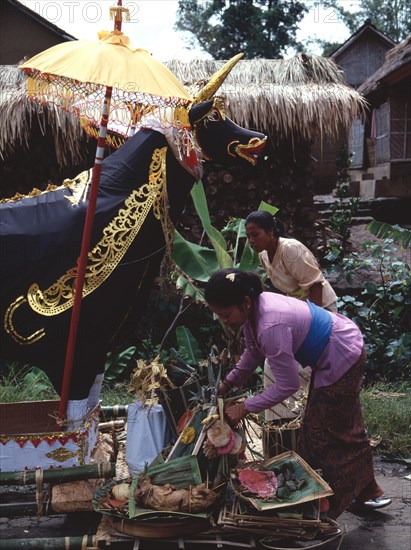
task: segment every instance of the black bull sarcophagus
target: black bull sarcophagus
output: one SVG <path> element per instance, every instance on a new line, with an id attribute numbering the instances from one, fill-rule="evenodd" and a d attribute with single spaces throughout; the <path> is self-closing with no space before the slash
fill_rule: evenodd
<path id="1" fill-rule="evenodd" d="M 196 97 L 207 101 L 195 101 L 190 109 L 174 108 L 171 116 L 177 125 L 158 124 L 155 111 L 148 116 L 139 131 L 103 163 L 84 288 L 69 398 L 73 400 L 87 400 L 97 374 L 101 375 L 112 338 L 131 308 L 143 308 L 165 250 L 173 238 L 173 226 L 179 219 L 193 184 L 201 175 L 202 158 L 224 163 L 237 157 L 254 164 L 258 153 L 265 146 L 266 136 L 239 127 L 226 117 L 221 101 L 210 98 L 220 83 L 215 82 Z M 47 373 L 57 391 L 61 390 L 79 252 L 84 224 L 91 171 L 86 171 L 56 189 L 40 193 L 36 196 L 15 199 L 0 204 L 1 258 L 1 357 L 36 365 Z"/>

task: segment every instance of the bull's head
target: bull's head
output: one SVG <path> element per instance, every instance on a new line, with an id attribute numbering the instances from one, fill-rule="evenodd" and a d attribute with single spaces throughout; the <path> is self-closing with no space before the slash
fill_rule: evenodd
<path id="1" fill-rule="evenodd" d="M 233 122 L 226 116 L 222 102 L 219 98 L 203 102 L 199 104 L 195 104 L 190 110 L 189 115 L 190 122 L 194 130 L 196 139 L 206 160 L 212 160 L 218 162 L 222 162 L 227 160 L 227 155 L 233 157 L 242 158 L 254 165 L 258 155 L 265 146 L 267 138 L 263 134 L 245 129 L 239 126 Z"/>
<path id="2" fill-rule="evenodd" d="M 259 154 L 266 144 L 267 137 L 260 133 L 244 129 L 230 120 L 225 114 L 223 102 L 220 98 L 211 99 L 224 80 L 243 54 L 238 54 L 229 61 L 216 73 L 212 77 L 205 87 L 198 93 L 189 112 L 190 123 L 195 132 L 195 136 L 205 159 L 220 162 L 227 161 L 227 156 L 242 158 L 254 165 Z"/>

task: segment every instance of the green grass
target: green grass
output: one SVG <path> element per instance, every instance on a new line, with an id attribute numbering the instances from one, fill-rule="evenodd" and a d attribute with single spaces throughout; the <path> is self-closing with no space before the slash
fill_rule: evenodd
<path id="1" fill-rule="evenodd" d="M 381 383 L 364 388 L 361 397 L 365 422 L 371 439 L 380 440 L 380 442 L 374 449 L 377 453 L 390 458 L 397 457 L 407 458 L 411 456 L 411 383 L 402 383 L 397 385 Z M 4 369 L 4 374 L 0 375 L 0 403 L 13 402 L 59 399 L 47 377 L 42 371 L 25 366 L 19 370 L 15 364 Z M 104 382 L 101 397 L 103 405 L 125 405 L 133 402 L 133 394 L 127 391 L 128 382 L 114 383 L 108 383 Z"/>
<path id="2" fill-rule="evenodd" d="M 397 457 L 411 457 L 411 387 L 410 383 L 404 383 L 396 385 L 392 384 L 385 384 L 381 382 L 364 389 L 361 395 L 361 399 L 366 427 L 371 438 L 381 440 L 375 450 L 381 455 L 392 458 Z"/>
<path id="3" fill-rule="evenodd" d="M 51 400 L 59 398 L 46 374 L 39 369 L 25 365 L 21 366 L 17 364 L 6 365 L 8 366 L 1 365 L 0 378 L 0 403 L 21 402 L 28 401 Z"/>
<path id="4" fill-rule="evenodd" d="M 3 373 L 0 374 L 0 403 L 5 403 L 54 399 L 59 399 L 59 396 L 45 373 L 39 369 L 28 366 L 19 367 L 16 363 L 6 367 Z M 104 382 L 102 390 L 101 398 L 104 405 L 125 405 L 133 402 L 133 394 L 127 391 L 128 383 L 110 383 Z"/>
<path id="5" fill-rule="evenodd" d="M 106 406 L 117 405 L 128 405 L 134 401 L 134 394 L 129 392 L 128 391 L 128 383 L 124 382 L 118 383 L 108 383 L 104 382 L 103 384 L 101 396 L 102 404 Z"/>

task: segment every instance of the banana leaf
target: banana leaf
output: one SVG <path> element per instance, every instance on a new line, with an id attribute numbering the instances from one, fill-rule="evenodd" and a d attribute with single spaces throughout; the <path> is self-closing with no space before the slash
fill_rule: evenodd
<path id="1" fill-rule="evenodd" d="M 254 271 L 252 272 L 258 271 L 259 265 L 258 254 L 251 248 L 247 242 L 244 247 L 243 251 L 238 268 L 242 271 Z"/>
<path id="2" fill-rule="evenodd" d="M 207 282 L 212 274 L 220 269 L 217 257 L 215 250 L 200 246 L 186 240 L 175 230 L 172 258 L 179 268 L 193 280 L 201 282 Z"/>
<path id="3" fill-rule="evenodd" d="M 147 471 L 136 475 L 132 480 L 129 501 L 129 519 L 140 517 L 159 516 L 165 515 L 185 517 L 189 516 L 202 517 L 207 517 L 208 513 L 199 513 L 193 514 L 177 512 L 152 510 L 137 505 L 134 497 L 134 493 L 138 485 L 139 481 L 141 475 L 148 475 L 151 479 L 153 485 L 164 485 L 168 483 L 178 488 L 185 489 L 191 486 L 195 486 L 202 483 L 202 479 L 197 459 L 195 456 L 184 456 L 147 468 Z"/>
<path id="4" fill-rule="evenodd" d="M 233 263 L 231 256 L 227 252 L 227 245 L 223 235 L 216 228 L 212 226 L 211 222 L 206 198 L 203 185 L 200 180 L 191 190 L 191 194 L 197 213 L 198 214 L 209 239 L 216 253 L 219 265 L 221 269 L 232 267 Z"/>
<path id="5" fill-rule="evenodd" d="M 235 469 L 230 474 L 230 482 L 233 489 L 238 496 L 253 505 L 257 510 L 262 511 L 282 508 L 299 504 L 334 494 L 329 486 L 296 452 L 290 451 L 281 454 L 260 464 L 259 470 L 270 470 L 275 473 L 281 470 L 284 465 L 290 465 L 297 479 L 305 479 L 306 482 L 304 486 L 297 490 L 291 491 L 287 497 L 281 499 L 277 498 L 268 499 L 264 500 L 257 497 L 245 496 L 238 480 Z"/>
<path id="6" fill-rule="evenodd" d="M 398 225 L 391 225 L 386 223 L 380 222 L 374 220 L 367 225 L 367 228 L 372 234 L 381 239 L 389 238 L 393 240 L 396 244 L 403 246 L 405 248 L 411 248 L 411 230 L 402 227 Z"/>
<path id="7" fill-rule="evenodd" d="M 184 297 L 192 298 L 196 302 L 204 302 L 204 294 L 201 289 L 197 288 L 192 282 L 182 275 L 180 275 L 176 282 L 176 288 L 181 291 Z"/>
<path id="8" fill-rule="evenodd" d="M 135 346 L 130 347 L 119 351 L 113 351 L 108 353 L 105 364 L 105 372 L 104 376 L 106 380 L 114 380 L 130 365 L 136 350 Z"/>
<path id="9" fill-rule="evenodd" d="M 176 336 L 179 348 L 180 351 L 184 349 L 185 354 L 188 358 L 190 364 L 197 364 L 202 361 L 203 355 L 201 352 L 197 341 L 191 332 L 187 327 L 183 326 L 178 326 L 176 329 Z"/>
<path id="10" fill-rule="evenodd" d="M 260 206 L 259 204 L 258 210 L 263 210 L 269 212 L 273 217 L 279 210 L 280 209 L 264 201 L 261 201 Z"/>
<path id="11" fill-rule="evenodd" d="M 241 240 L 247 238 L 245 228 L 244 220 L 240 218 L 235 218 L 230 220 L 228 224 L 221 230 L 223 235 L 235 233 L 236 237 L 235 243 L 233 251 L 234 264 L 238 264 L 239 247 L 240 249 Z"/>

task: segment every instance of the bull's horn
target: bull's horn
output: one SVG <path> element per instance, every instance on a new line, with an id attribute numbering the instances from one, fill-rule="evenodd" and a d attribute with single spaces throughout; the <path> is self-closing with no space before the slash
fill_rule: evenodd
<path id="1" fill-rule="evenodd" d="M 215 93 L 222 84 L 228 75 L 235 65 L 244 55 L 243 53 L 239 53 L 231 59 L 226 63 L 212 76 L 208 82 L 197 95 L 194 100 L 194 103 L 198 103 L 204 101 L 209 100 Z"/>

